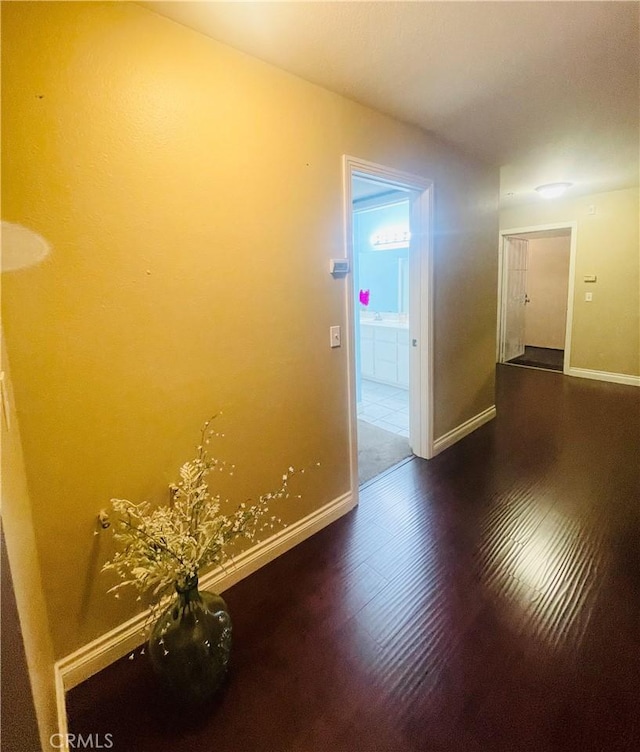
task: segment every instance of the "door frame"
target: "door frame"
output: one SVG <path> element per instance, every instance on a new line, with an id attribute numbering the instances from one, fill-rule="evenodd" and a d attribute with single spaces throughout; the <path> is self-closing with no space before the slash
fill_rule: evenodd
<path id="1" fill-rule="evenodd" d="M 506 247 L 505 238 L 509 236 L 552 230 L 570 230 L 570 257 L 568 279 L 567 304 L 563 366 L 563 372 L 567 376 L 570 372 L 572 332 L 573 324 L 573 313 L 575 294 L 575 278 L 577 239 L 577 222 L 573 221 L 562 222 L 513 228 L 501 230 L 499 234 L 498 300 L 497 315 L 496 363 L 502 363 L 502 339 L 504 335 L 507 297 L 508 271 L 506 260 Z"/>
<path id="2" fill-rule="evenodd" d="M 410 371 L 409 384 L 410 406 L 410 442 L 413 453 L 427 459 L 433 457 L 433 323 L 434 319 L 433 292 L 433 180 L 344 154 L 343 159 L 343 198 L 344 246 L 350 269 L 354 270 L 352 177 L 361 177 L 371 179 L 410 191 L 410 280 L 409 305 Z M 351 485 L 357 499 L 358 477 L 355 317 L 356 309 L 352 284 L 349 284 L 346 297 L 348 380 L 349 428 Z"/>

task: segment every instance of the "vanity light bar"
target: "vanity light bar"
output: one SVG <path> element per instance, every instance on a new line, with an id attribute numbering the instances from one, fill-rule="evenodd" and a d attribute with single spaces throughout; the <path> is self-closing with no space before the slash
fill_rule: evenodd
<path id="1" fill-rule="evenodd" d="M 411 234 L 409 230 L 399 230 L 379 231 L 373 234 L 370 238 L 371 245 L 376 249 L 384 250 L 391 249 L 408 247 L 410 242 Z"/>

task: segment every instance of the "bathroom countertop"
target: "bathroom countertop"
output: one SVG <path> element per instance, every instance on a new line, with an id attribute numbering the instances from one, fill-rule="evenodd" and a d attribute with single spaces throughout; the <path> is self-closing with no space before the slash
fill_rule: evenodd
<path id="1" fill-rule="evenodd" d="M 406 330 L 410 329 L 408 320 L 402 321 L 395 319 L 388 319 L 376 320 L 372 318 L 365 318 L 367 319 L 360 318 L 360 325 L 372 326 L 386 328 L 392 328 Z"/>

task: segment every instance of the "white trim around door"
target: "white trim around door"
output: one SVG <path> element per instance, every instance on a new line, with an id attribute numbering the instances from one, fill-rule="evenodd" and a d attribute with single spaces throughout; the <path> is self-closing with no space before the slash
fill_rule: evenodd
<path id="1" fill-rule="evenodd" d="M 413 453 L 422 458 L 429 458 L 434 455 L 433 418 L 433 286 L 433 182 L 423 177 L 345 155 L 343 159 L 343 213 L 345 252 L 350 269 L 354 269 L 353 244 L 353 219 L 352 178 L 357 177 L 372 179 L 409 192 L 411 209 L 410 224 L 411 233 L 410 248 L 410 306 L 409 311 L 410 363 L 410 443 Z M 349 398 L 350 465 L 352 493 L 357 496 L 358 483 L 356 377 L 356 344 L 354 338 L 356 309 L 351 285 L 345 289 L 346 304 Z"/>
<path id="2" fill-rule="evenodd" d="M 496 362 L 502 362 L 502 342 L 504 335 L 507 297 L 506 293 L 508 281 L 508 269 L 505 260 L 505 237 L 552 230 L 570 230 L 570 257 L 568 281 L 567 310 L 565 334 L 563 369 L 564 374 L 570 375 L 571 349 L 573 318 L 577 238 L 577 222 L 571 221 L 558 223 L 530 226 L 501 230 L 499 234 L 499 263 L 498 286 L 497 327 L 497 339 Z"/>

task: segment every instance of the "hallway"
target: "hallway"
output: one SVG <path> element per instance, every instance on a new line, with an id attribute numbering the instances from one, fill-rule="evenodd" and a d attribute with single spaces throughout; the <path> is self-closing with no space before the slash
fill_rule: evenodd
<path id="1" fill-rule="evenodd" d="M 640 749 L 640 477 L 640 389 L 570 377 L 544 371 L 498 366 L 497 418 L 429 462 L 413 459 L 363 488 L 359 508 L 224 593 L 234 620 L 234 655 L 227 687 L 215 706 L 190 715 L 181 714 L 158 698 L 144 656 L 122 660 L 70 692 L 67 698 L 71 732 L 113 734 L 115 752 L 375 752 L 630 752 Z"/>

